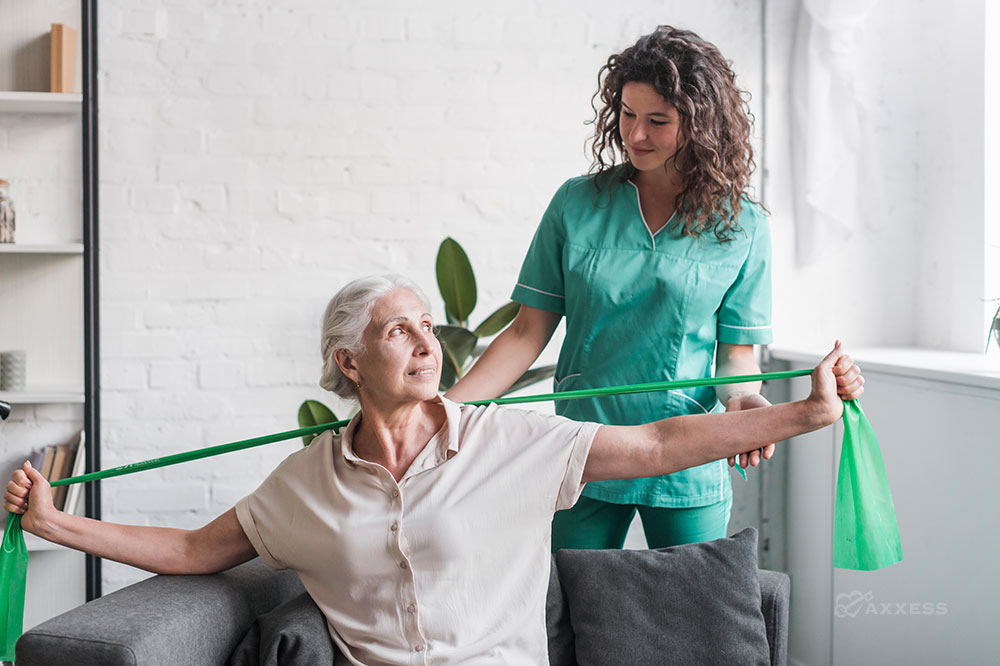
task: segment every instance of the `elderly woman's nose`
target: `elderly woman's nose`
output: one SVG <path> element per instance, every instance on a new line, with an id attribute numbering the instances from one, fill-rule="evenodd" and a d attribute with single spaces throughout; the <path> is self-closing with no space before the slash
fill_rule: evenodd
<path id="1" fill-rule="evenodd" d="M 426 331 L 417 337 L 417 343 L 415 346 L 415 353 L 422 355 L 430 354 L 432 348 L 435 343 L 436 337 L 432 331 Z"/>

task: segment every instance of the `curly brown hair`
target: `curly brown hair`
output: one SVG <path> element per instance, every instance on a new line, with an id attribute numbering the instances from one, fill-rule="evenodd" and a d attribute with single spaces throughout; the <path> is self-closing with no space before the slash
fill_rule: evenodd
<path id="1" fill-rule="evenodd" d="M 636 174 L 630 161 L 619 131 L 623 86 L 629 82 L 649 84 L 678 111 L 683 144 L 675 158 L 675 166 L 684 178 L 684 186 L 676 199 L 678 234 L 696 236 L 711 230 L 720 242 L 730 241 L 739 227 L 737 221 L 755 164 L 750 139 L 753 117 L 748 107 L 749 94 L 736 86 L 734 72 L 717 47 L 692 32 L 660 25 L 653 33 L 643 36 L 632 46 L 609 58 L 598 74 L 599 87 L 592 100 L 595 130 L 591 147 L 594 158 L 590 172 L 599 191 L 601 176 L 605 174 L 623 182 Z M 597 98 L 603 105 L 598 109 Z"/>

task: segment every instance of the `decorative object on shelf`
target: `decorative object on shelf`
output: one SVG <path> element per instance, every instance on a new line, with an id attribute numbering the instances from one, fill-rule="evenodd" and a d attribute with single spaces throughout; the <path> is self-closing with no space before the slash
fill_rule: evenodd
<path id="1" fill-rule="evenodd" d="M 11 412 L 11 404 L 4 401 L 0 401 L 0 420 L 4 420 L 8 417 Z"/>
<path id="2" fill-rule="evenodd" d="M 0 390 L 9 391 L 20 391 L 24 390 L 26 382 L 26 352 L 23 350 L 12 350 L 8 351 L 0 352 Z"/>
<path id="3" fill-rule="evenodd" d="M 75 93 L 75 79 L 77 44 L 77 31 L 65 24 L 53 23 L 51 26 L 50 91 L 58 93 Z"/>
<path id="4" fill-rule="evenodd" d="M 15 243 L 15 212 L 14 205 L 9 193 L 9 181 L 0 179 L 0 243 Z"/>

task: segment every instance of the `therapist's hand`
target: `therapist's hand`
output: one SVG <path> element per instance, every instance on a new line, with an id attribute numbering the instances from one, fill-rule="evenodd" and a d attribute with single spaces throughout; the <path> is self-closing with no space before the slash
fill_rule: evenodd
<path id="1" fill-rule="evenodd" d="M 735 396 L 729 399 L 726 404 L 726 411 L 731 412 L 770 406 L 771 404 L 768 400 L 758 393 L 752 393 Z M 739 455 L 740 466 L 745 470 L 750 466 L 755 467 L 760 463 L 761 459 L 768 460 L 773 456 L 775 449 L 775 444 L 771 443 L 761 449 L 757 449 Z M 736 460 L 736 456 L 728 458 L 729 467 L 734 467 Z"/>

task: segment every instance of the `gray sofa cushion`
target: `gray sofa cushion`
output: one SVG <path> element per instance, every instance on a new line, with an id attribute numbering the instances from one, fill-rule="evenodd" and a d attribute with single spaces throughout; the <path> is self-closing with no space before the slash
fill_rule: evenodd
<path id="1" fill-rule="evenodd" d="M 770 648 L 771 666 L 784 666 L 787 662 L 788 627 L 789 617 L 790 579 L 788 575 L 780 572 L 759 569 L 758 573 L 761 591 L 762 602 L 761 607 L 767 628 L 767 635 Z"/>
<path id="2" fill-rule="evenodd" d="M 258 618 L 230 657 L 229 666 L 332 666 L 338 652 L 332 642 L 325 618 L 310 596 L 304 592 Z"/>
<path id="3" fill-rule="evenodd" d="M 203 576 L 156 576 L 103 597 L 47 621 L 25 633 L 16 645 L 17 666 L 51 666 L 55 664 L 71 664 L 77 666 L 216 666 L 223 664 L 257 617 L 304 590 L 297 576 L 291 571 L 273 572 L 257 559 L 222 573 Z"/>
<path id="4" fill-rule="evenodd" d="M 546 624 L 548 640 L 549 662 L 550 666 L 576 666 L 574 634 L 569 615 L 569 611 L 559 577 L 554 555 L 551 560 L 549 584 L 546 603 Z"/>
<path id="5" fill-rule="evenodd" d="M 558 551 L 556 558 L 576 637 L 576 658 L 580 666 L 626 664 L 631 666 L 677 664 L 727 665 L 734 664 L 767 666 L 771 661 L 763 614 L 757 566 L 757 531 L 750 528 L 726 539 L 657 550 L 617 551 Z"/>

